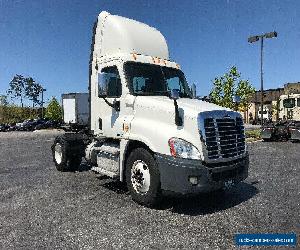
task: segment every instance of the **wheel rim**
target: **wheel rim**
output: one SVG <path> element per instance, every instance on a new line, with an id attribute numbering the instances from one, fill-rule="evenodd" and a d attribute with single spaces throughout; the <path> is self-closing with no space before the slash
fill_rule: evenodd
<path id="1" fill-rule="evenodd" d="M 142 161 L 139 160 L 134 162 L 131 171 L 131 182 L 133 187 L 137 193 L 139 193 L 144 194 L 148 192 L 150 185 L 150 172 L 148 167 L 146 163 Z"/>
<path id="2" fill-rule="evenodd" d="M 54 156 L 55 158 L 55 162 L 56 160 L 57 164 L 60 164 L 62 161 L 62 149 L 61 145 L 57 143 L 55 146 L 54 150 L 55 150 Z"/>

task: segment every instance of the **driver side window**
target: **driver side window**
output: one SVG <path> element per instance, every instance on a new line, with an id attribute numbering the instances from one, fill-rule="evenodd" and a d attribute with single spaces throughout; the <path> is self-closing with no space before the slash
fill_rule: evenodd
<path id="1" fill-rule="evenodd" d="M 102 69 L 100 74 L 98 75 L 99 91 L 99 95 L 103 95 L 106 97 L 120 97 L 122 93 L 122 87 L 120 78 L 118 70 L 116 66 L 110 66 L 112 67 L 107 67 Z"/>

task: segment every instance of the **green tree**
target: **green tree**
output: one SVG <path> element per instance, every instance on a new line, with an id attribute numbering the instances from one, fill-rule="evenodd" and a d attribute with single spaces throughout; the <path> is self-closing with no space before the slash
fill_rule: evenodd
<path id="1" fill-rule="evenodd" d="M 279 97 L 276 101 L 276 103 L 272 105 L 272 115 L 274 115 L 273 117 L 275 116 L 276 121 L 280 120 L 279 119 L 279 114 L 281 110 L 282 112 L 282 108 L 280 108 L 280 103 L 281 99 Z"/>
<path id="2" fill-rule="evenodd" d="M 20 98 L 21 105 L 23 108 L 23 101 L 26 95 L 25 90 L 25 86 L 26 80 L 24 76 L 20 75 L 16 74 L 18 75 L 15 75 L 9 84 L 9 88 L 7 92 L 12 98 Z"/>
<path id="3" fill-rule="evenodd" d="M 0 95 L 0 123 L 4 123 L 4 122 L 6 119 L 7 118 L 8 100 L 6 95 Z"/>
<path id="4" fill-rule="evenodd" d="M 46 109 L 45 117 L 52 120 L 59 121 L 62 119 L 62 109 L 59 103 L 55 97 L 54 96 L 48 105 Z"/>
<path id="5" fill-rule="evenodd" d="M 0 106 L 7 106 L 9 104 L 7 95 L 0 95 Z"/>
<path id="6" fill-rule="evenodd" d="M 229 71 L 222 76 L 216 77 L 213 83 L 213 88 L 209 94 L 212 101 L 214 103 L 221 106 L 226 107 L 233 109 L 235 108 L 235 104 L 233 102 L 233 97 L 236 95 L 240 96 L 241 100 L 240 106 L 238 107 L 244 111 L 248 109 L 249 105 L 249 101 L 255 92 L 255 89 L 248 80 L 241 79 L 241 74 L 238 70 L 236 66 L 232 66 Z"/>
<path id="7" fill-rule="evenodd" d="M 43 86 L 42 88 L 41 84 L 37 83 L 32 77 L 27 77 L 29 78 L 25 78 L 25 93 L 28 98 L 32 101 L 32 106 L 33 108 L 35 104 L 40 104 L 39 97 L 43 90 Z"/>

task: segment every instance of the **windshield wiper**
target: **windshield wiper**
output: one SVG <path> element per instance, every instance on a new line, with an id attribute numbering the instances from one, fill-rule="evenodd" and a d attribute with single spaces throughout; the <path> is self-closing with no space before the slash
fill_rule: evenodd
<path id="1" fill-rule="evenodd" d="M 170 96 L 170 92 L 168 91 L 155 91 L 149 92 L 137 91 L 139 92 L 134 92 L 134 94 L 146 96 L 151 96 L 157 94 L 165 94 L 160 96 Z"/>
<path id="2" fill-rule="evenodd" d="M 158 93 L 161 94 L 159 93 L 163 94 L 167 94 L 165 95 L 170 96 L 170 91 L 153 91 L 153 93 Z"/>

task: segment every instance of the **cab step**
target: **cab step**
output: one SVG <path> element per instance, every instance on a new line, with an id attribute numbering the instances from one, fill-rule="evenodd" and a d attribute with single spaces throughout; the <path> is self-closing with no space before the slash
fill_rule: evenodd
<path id="1" fill-rule="evenodd" d="M 120 175 L 117 173 L 113 172 L 103 169 L 99 167 L 92 167 L 91 170 L 102 175 L 104 175 L 114 179 L 118 177 Z"/>
<path id="2" fill-rule="evenodd" d="M 120 152 L 120 148 L 119 143 L 105 142 L 99 148 L 99 150 L 97 154 L 97 167 L 95 167 L 96 172 L 100 173 L 101 174 L 106 175 L 112 178 L 115 178 L 119 176 L 119 172 Z"/>

